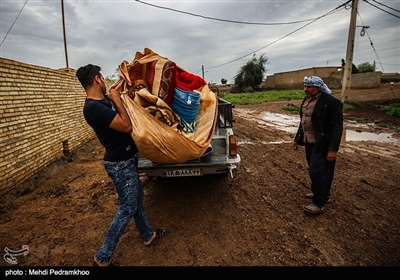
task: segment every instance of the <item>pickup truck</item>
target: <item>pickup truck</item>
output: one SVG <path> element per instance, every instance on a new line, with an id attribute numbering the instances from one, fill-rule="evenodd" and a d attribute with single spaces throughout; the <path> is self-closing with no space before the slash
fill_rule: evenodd
<path id="1" fill-rule="evenodd" d="M 234 121 L 232 111 L 233 105 L 229 102 L 221 98 L 217 87 L 212 87 L 211 90 L 217 95 L 218 101 L 217 121 L 212 138 L 211 143 L 212 148 L 211 153 L 197 159 L 188 161 L 184 163 L 170 164 L 156 164 L 142 156 L 139 151 L 137 155 L 138 161 L 138 172 L 146 174 L 149 178 L 166 177 L 177 177 L 200 176 L 210 174 L 220 174 L 224 175 L 230 174 L 230 177 L 233 178 L 233 171 L 240 169 L 241 158 L 237 150 L 237 142 L 233 130 L 233 125 Z"/>

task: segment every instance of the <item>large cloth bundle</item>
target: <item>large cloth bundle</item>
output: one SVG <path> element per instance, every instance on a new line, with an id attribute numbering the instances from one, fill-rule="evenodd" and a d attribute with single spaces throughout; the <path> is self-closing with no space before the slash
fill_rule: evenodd
<path id="1" fill-rule="evenodd" d="M 189 73 L 167 58 L 161 56 L 146 47 L 143 53 L 137 52 L 134 59 L 130 63 L 125 60 L 118 66 L 119 78 L 111 87 L 121 91 L 121 98 L 130 118 L 133 129 L 131 135 L 142 155 L 153 162 L 162 164 L 171 163 L 181 163 L 198 158 L 210 152 L 211 146 L 211 141 L 217 119 L 218 100 L 216 96 L 209 88 L 206 82 L 199 76 Z"/>

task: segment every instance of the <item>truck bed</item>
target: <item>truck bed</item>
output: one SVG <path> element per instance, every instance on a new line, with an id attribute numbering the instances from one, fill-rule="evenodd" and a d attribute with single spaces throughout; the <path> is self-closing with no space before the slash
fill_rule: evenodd
<path id="1" fill-rule="evenodd" d="M 150 177 L 171 177 L 194 176 L 200 176 L 210 174 L 230 174 L 233 179 L 233 170 L 236 170 L 240 168 L 241 159 L 238 153 L 233 157 L 230 157 L 228 148 L 229 144 L 229 136 L 233 134 L 233 128 L 232 104 L 224 99 L 218 97 L 218 116 L 211 143 L 212 149 L 210 153 L 197 159 L 191 160 L 184 163 L 170 164 L 157 164 L 145 158 L 138 152 L 137 156 L 139 160 L 138 167 L 139 172 L 145 173 Z"/>

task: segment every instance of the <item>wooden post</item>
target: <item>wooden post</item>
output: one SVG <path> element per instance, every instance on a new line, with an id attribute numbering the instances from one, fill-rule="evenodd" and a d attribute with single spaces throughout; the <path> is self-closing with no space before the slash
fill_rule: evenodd
<path id="1" fill-rule="evenodd" d="M 341 100 L 343 103 L 347 97 L 347 92 L 350 88 L 351 76 L 353 61 L 354 44 L 356 24 L 358 1 L 359 0 L 353 0 L 352 3 L 352 9 L 349 29 L 348 40 L 347 44 L 346 61 L 343 77 L 342 81 L 342 85 Z"/>
<path id="2" fill-rule="evenodd" d="M 64 41 L 65 56 L 66 60 L 66 68 L 69 68 L 68 57 L 67 51 L 66 34 L 65 25 L 64 8 L 64 4 L 63 0 L 61 0 L 62 12 L 62 23 L 63 27 Z"/>

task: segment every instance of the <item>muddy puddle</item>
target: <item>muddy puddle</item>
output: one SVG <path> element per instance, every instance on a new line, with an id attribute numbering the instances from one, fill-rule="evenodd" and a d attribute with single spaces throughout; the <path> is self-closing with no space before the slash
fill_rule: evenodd
<path id="1" fill-rule="evenodd" d="M 298 116 L 275 113 L 267 112 L 258 112 L 250 110 L 241 109 L 237 109 L 235 113 L 244 118 L 254 121 L 261 125 L 269 126 L 273 128 L 295 134 L 298 126 L 299 120 Z M 344 126 L 343 136 L 342 140 L 350 142 L 351 141 L 371 141 L 393 143 L 399 143 L 399 140 L 393 137 L 392 133 L 377 133 L 374 129 L 375 125 L 373 123 L 361 124 L 354 121 L 346 121 L 345 119 Z M 275 143 L 281 143 L 280 141 Z"/>

